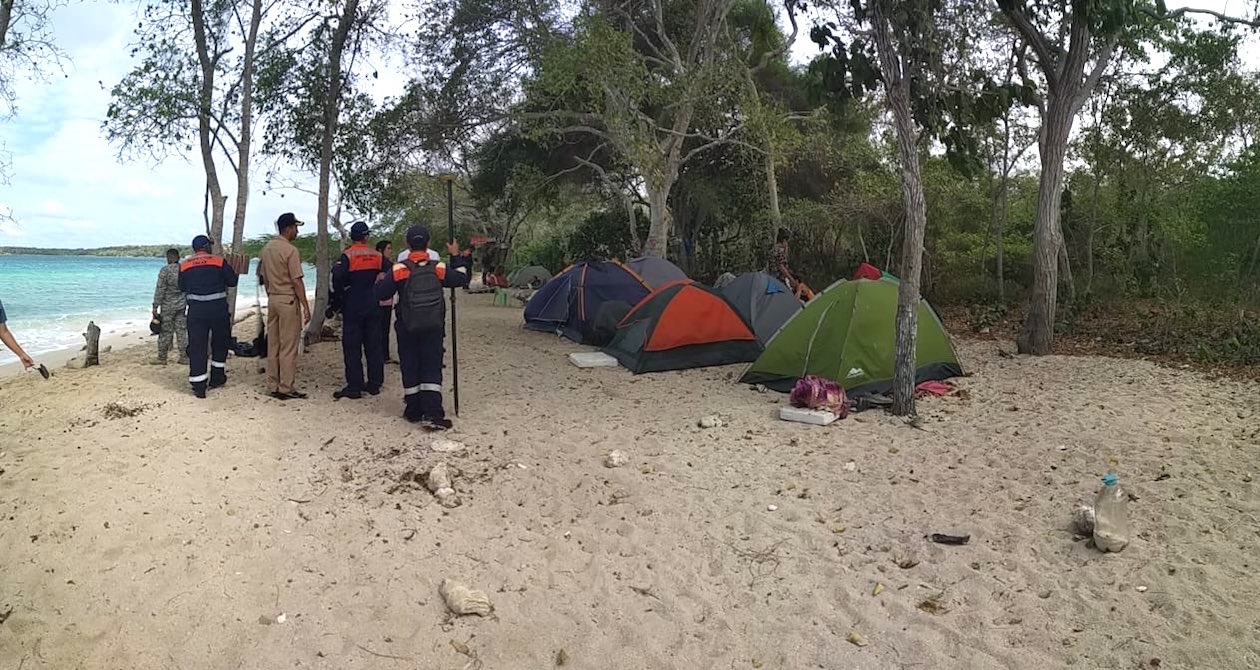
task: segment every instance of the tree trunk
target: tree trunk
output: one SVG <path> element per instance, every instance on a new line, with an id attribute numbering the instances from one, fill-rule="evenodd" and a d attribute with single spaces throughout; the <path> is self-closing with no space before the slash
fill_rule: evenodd
<path id="1" fill-rule="evenodd" d="M 202 0 L 191 0 L 191 17 L 194 30 L 194 37 L 201 73 L 197 109 L 200 150 L 205 173 L 211 211 L 209 236 L 214 240 L 214 247 L 217 252 L 222 252 L 222 236 L 226 199 L 223 195 L 214 160 L 213 147 L 211 110 L 214 86 L 214 60 L 209 52 L 203 4 Z"/>
<path id="2" fill-rule="evenodd" d="M 1009 176 L 1012 169 L 1010 150 L 1011 137 L 1010 126 L 1010 115 L 1008 110 L 1003 117 L 1003 145 L 1002 172 L 999 186 L 1000 190 L 1000 221 L 997 227 L 995 258 L 997 281 L 998 300 L 1000 304 L 1004 305 L 1006 301 L 1004 263 L 1004 236 L 1009 220 Z"/>
<path id="3" fill-rule="evenodd" d="M 1252 253 L 1252 257 L 1249 269 L 1246 272 L 1247 275 L 1253 275 L 1256 271 L 1257 267 L 1260 267 L 1260 236 L 1257 236 L 1256 243 Z"/>
<path id="4" fill-rule="evenodd" d="M 0 48 L 3 48 L 7 42 L 7 36 L 11 23 L 13 8 L 16 0 L 0 0 Z"/>
<path id="5" fill-rule="evenodd" d="M 769 201 L 770 226 L 768 243 L 772 245 L 776 242 L 778 232 L 782 226 L 782 217 L 779 199 L 775 159 L 769 147 L 764 147 L 764 164 L 767 194 Z"/>
<path id="6" fill-rule="evenodd" d="M 257 40 L 262 15 L 262 0 L 252 0 L 251 19 L 246 39 L 241 78 L 241 125 L 238 138 L 236 172 L 237 179 L 231 248 L 234 253 L 242 253 L 246 213 L 249 190 L 249 167 L 251 151 L 253 74 Z M 230 315 L 234 316 L 237 292 L 236 286 L 228 289 L 228 306 Z"/>
<path id="7" fill-rule="evenodd" d="M 1009 166 L 1001 177 L 1000 190 L 1000 215 L 995 234 L 995 266 L 998 298 L 999 304 L 1006 304 L 1004 258 L 1004 235 L 1009 219 L 1008 178 Z"/>
<path id="8" fill-rule="evenodd" d="M 1092 196 L 1090 220 L 1087 231 L 1086 240 L 1086 266 L 1085 291 L 1087 295 L 1092 293 L 1092 284 L 1094 276 L 1094 253 L 1095 237 L 1098 226 L 1098 203 L 1100 183 L 1100 179 L 1096 166 L 1092 171 L 1093 180 L 1092 187 Z"/>
<path id="9" fill-rule="evenodd" d="M 1138 210 L 1136 220 L 1136 228 L 1133 243 L 1133 261 L 1140 271 L 1150 258 L 1149 247 L 1149 212 L 1147 192 L 1147 180 L 1145 174 L 1139 174 L 1138 179 L 1139 184 L 1136 196 Z"/>
<path id="10" fill-rule="evenodd" d="M 638 235 L 636 210 L 633 197 L 627 193 L 622 192 L 623 204 L 625 208 L 628 219 L 628 224 L 632 245 L 636 248 L 640 248 L 642 243 Z"/>
<path id="11" fill-rule="evenodd" d="M 885 256 L 882 269 L 893 271 L 892 258 L 898 230 L 904 227 L 906 218 L 904 213 L 890 225 L 888 242 L 885 251 Z M 900 272 L 899 268 L 896 272 Z"/>
<path id="12" fill-rule="evenodd" d="M 683 140 L 690 126 L 690 119 L 694 110 L 694 101 L 683 102 L 673 121 L 671 134 L 664 140 L 655 145 L 659 150 L 659 169 L 654 162 L 652 169 L 640 172 L 644 175 L 649 198 L 651 224 L 643 250 L 644 256 L 666 257 L 672 224 L 672 215 L 668 208 L 668 200 L 673 187 L 676 183 L 683 163 L 681 152 Z"/>
<path id="13" fill-rule="evenodd" d="M 342 92 L 342 56 L 349 33 L 357 16 L 358 0 L 347 0 L 331 42 L 329 57 L 329 75 L 327 96 L 324 102 L 317 208 L 316 265 L 316 297 L 311 320 L 307 327 L 305 339 L 308 343 L 318 342 L 322 336 L 323 314 L 327 304 L 331 279 L 328 249 L 329 205 L 334 142 L 340 110 L 339 105 Z"/>
<path id="14" fill-rule="evenodd" d="M 986 171 L 990 201 L 990 225 L 987 229 L 985 238 L 982 247 L 982 252 L 980 257 L 982 282 L 987 279 L 988 271 L 987 261 L 990 242 L 996 230 L 999 216 L 1000 205 L 997 181 L 994 176 L 994 167 L 991 149 L 987 157 Z"/>
<path id="15" fill-rule="evenodd" d="M 207 236 L 210 236 L 212 229 L 210 215 L 210 191 L 208 183 L 204 190 L 203 207 L 204 230 Z"/>
<path id="16" fill-rule="evenodd" d="M 338 254 L 343 253 L 350 243 L 348 228 L 342 222 L 341 218 L 343 206 L 343 198 L 339 189 L 338 194 L 336 207 L 330 218 L 330 224 L 334 230 L 336 230 L 339 236 L 339 245 Z"/>
<path id="17" fill-rule="evenodd" d="M 1064 284 L 1068 290 L 1069 305 L 1076 303 L 1076 289 L 1071 267 L 1070 259 L 1067 249 L 1066 237 L 1060 231 L 1060 238 L 1061 240 L 1058 257 L 1059 270 Z"/>
<path id="18" fill-rule="evenodd" d="M 1041 146 L 1041 168 L 1034 232 L 1033 259 L 1034 284 L 1029 309 L 1017 339 L 1018 351 L 1023 354 L 1048 355 L 1052 350 L 1056 308 L 1057 304 L 1058 258 L 1061 242 L 1059 219 L 1064 175 L 1064 159 L 1075 112 L 1069 98 L 1061 95 L 1052 95 L 1049 101 L 1048 112 L 1044 122 Z"/>
<path id="19" fill-rule="evenodd" d="M 668 209 L 668 197 L 676 177 L 667 177 L 661 183 L 659 187 L 648 186 L 648 191 L 651 223 L 647 238 L 643 248 L 643 255 L 665 258 L 667 254 L 667 248 L 672 218 Z"/>
<path id="20" fill-rule="evenodd" d="M 920 284 L 926 224 L 926 205 L 920 171 L 918 151 L 918 136 L 910 107 L 910 84 L 899 56 L 893 45 L 893 39 L 883 2 L 870 3 L 876 45 L 889 105 L 892 110 L 901 166 L 903 192 L 907 218 L 902 250 L 902 263 L 895 323 L 894 383 L 892 414 L 902 416 L 913 416 L 915 412 L 917 333 L 917 318 L 920 301 Z"/>
<path id="21" fill-rule="evenodd" d="M 1070 19 L 1065 15 L 1056 47 L 1047 46 L 1050 40 L 1028 17 L 1024 3 L 1003 2 L 998 5 L 1006 16 L 1012 19 L 1024 42 L 1038 52 L 1037 62 L 1047 81 L 1046 105 L 1039 136 L 1042 171 L 1040 177 L 1034 229 L 1033 263 L 1034 283 L 1028 312 L 1016 341 L 1020 354 L 1047 355 L 1052 352 L 1057 296 L 1057 266 L 1061 240 L 1059 221 L 1066 149 L 1075 117 L 1109 65 L 1118 38 L 1109 36 L 1101 47 L 1095 50 L 1091 28 L 1097 17 L 1091 3 L 1071 2 Z M 1086 76 L 1085 69 L 1093 51 L 1093 67 Z"/>

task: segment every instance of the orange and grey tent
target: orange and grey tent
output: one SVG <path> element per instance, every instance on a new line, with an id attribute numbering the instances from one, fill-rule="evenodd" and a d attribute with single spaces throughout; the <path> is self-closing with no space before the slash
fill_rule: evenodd
<path id="1" fill-rule="evenodd" d="M 636 373 L 693 368 L 753 361 L 759 356 L 761 349 L 752 327 L 726 299 L 714 290 L 688 280 L 681 280 L 663 285 L 637 303 L 621 321 L 611 343 L 603 350 L 632 372 Z"/>

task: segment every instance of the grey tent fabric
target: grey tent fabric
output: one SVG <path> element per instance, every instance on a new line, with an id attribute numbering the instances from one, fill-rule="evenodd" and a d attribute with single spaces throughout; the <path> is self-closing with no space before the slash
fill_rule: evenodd
<path id="1" fill-rule="evenodd" d="M 783 283 L 761 271 L 742 274 L 720 289 L 721 293 L 752 326 L 758 342 L 764 346 L 775 333 L 802 308 L 802 304 Z"/>
<path id="2" fill-rule="evenodd" d="M 620 322 L 631 309 L 632 305 L 623 301 L 610 300 L 600 305 L 596 313 L 592 328 L 592 335 L 589 343 L 596 346 L 605 346 L 612 340 L 616 333 Z"/>
<path id="3" fill-rule="evenodd" d="M 720 275 L 713 285 L 713 288 L 720 291 L 736 279 L 735 275 L 729 272 L 726 272 Z"/>
<path id="4" fill-rule="evenodd" d="M 671 281 L 688 279 L 686 274 L 671 262 L 662 258 L 647 256 L 628 261 L 626 265 L 643 279 L 648 285 L 653 290 Z"/>
<path id="5" fill-rule="evenodd" d="M 510 287 L 518 288 L 535 287 L 540 286 L 551 279 L 551 274 L 544 267 L 535 265 L 521 268 L 513 272 L 508 276 L 507 280 Z"/>

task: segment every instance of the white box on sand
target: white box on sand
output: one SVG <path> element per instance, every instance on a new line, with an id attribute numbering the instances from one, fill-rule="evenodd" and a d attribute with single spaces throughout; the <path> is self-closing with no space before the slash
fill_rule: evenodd
<path id="1" fill-rule="evenodd" d="M 618 365 L 617 359 L 602 352 L 576 352 L 569 354 L 569 359 L 572 364 L 580 368 L 609 367 L 614 367 Z"/>
<path id="2" fill-rule="evenodd" d="M 783 420 L 815 425 L 827 426 L 837 420 L 838 416 L 834 413 L 829 411 L 800 408 L 791 406 L 782 406 L 780 409 L 780 418 Z"/>

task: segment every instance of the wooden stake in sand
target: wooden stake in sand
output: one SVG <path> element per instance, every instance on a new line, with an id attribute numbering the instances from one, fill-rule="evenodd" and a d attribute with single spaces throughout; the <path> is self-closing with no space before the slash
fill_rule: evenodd
<path id="1" fill-rule="evenodd" d="M 84 367 L 87 367 L 99 365 L 99 350 L 100 328 L 92 321 L 90 321 L 84 334 L 86 341 L 86 350 Z"/>

